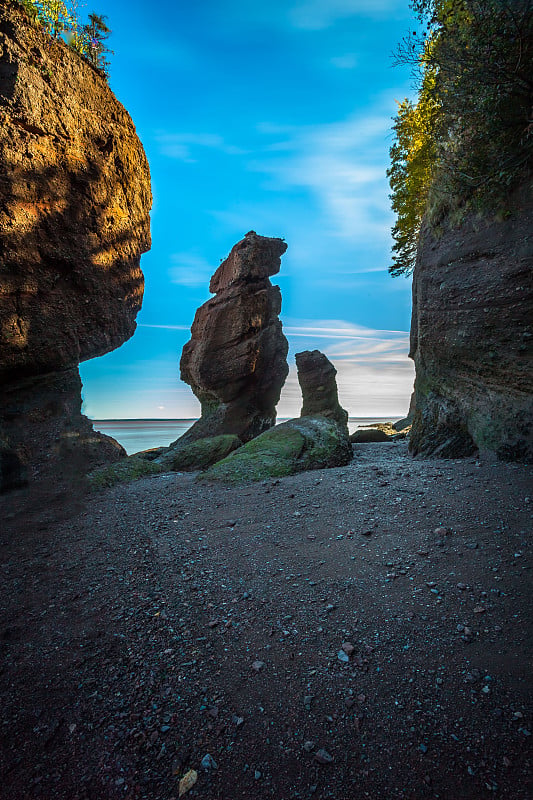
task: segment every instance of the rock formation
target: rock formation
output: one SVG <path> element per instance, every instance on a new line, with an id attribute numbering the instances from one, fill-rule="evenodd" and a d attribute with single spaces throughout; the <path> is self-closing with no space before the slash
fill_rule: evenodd
<path id="1" fill-rule="evenodd" d="M 302 471 L 342 466 L 350 462 L 353 455 L 348 436 L 347 412 L 339 405 L 335 377 L 336 371 L 325 355 L 316 350 L 297 354 L 298 377 L 302 391 L 303 405 L 300 418 L 289 420 L 265 432 L 215 464 L 205 474 L 205 480 L 226 482 L 231 484 L 289 475 Z"/>
<path id="2" fill-rule="evenodd" d="M 411 395 L 409 407 L 408 412 L 406 417 L 400 419 L 393 423 L 393 428 L 398 432 L 403 431 L 407 428 L 411 427 L 413 420 L 415 411 L 416 397 L 416 393 L 413 391 Z"/>
<path id="3" fill-rule="evenodd" d="M 510 199 L 506 219 L 496 219 L 488 215 L 483 218 L 470 214 L 459 228 L 447 226 L 438 238 L 427 227 L 422 231 L 413 283 L 413 310 L 410 354 L 416 365 L 416 407 L 409 446 L 414 454 L 456 457 L 472 454 L 477 449 L 490 452 L 505 460 L 529 460 L 533 458 L 533 302 L 533 213 L 533 202 L 529 186 L 524 186 Z"/>
<path id="4" fill-rule="evenodd" d="M 16 383 L 21 381 L 22 405 L 34 407 L 37 421 L 43 375 L 47 387 L 59 384 L 63 374 L 68 393 L 76 383 L 78 396 L 71 409 L 79 402 L 79 390 L 78 363 L 115 349 L 133 334 L 143 295 L 143 276 L 140 269 L 140 255 L 150 247 L 149 216 L 151 197 L 148 163 L 129 115 L 113 95 L 104 77 L 62 42 L 31 25 L 19 5 L 0 4 L 0 383 L 0 426 L 11 447 L 20 448 L 28 455 L 38 443 L 26 442 L 20 426 L 13 426 L 13 400 L 17 395 Z M 82 431 L 87 432 L 86 423 L 77 412 Z M 68 425 L 72 434 L 76 424 L 73 418 Z M 36 395 L 30 399 L 34 379 Z"/>
<path id="5" fill-rule="evenodd" d="M 381 429 L 372 427 L 360 428 L 350 435 L 349 439 L 352 444 L 387 442 L 391 439 L 391 436 Z"/>
<path id="6" fill-rule="evenodd" d="M 335 377 L 337 373 L 335 368 L 325 355 L 317 350 L 312 351 L 306 351 L 296 354 L 296 362 L 298 373 L 298 380 L 301 388 L 303 401 L 301 417 L 323 416 L 334 420 L 345 430 L 348 437 L 348 414 L 340 405 L 338 401 L 338 391 Z"/>
<path id="7" fill-rule="evenodd" d="M 248 442 L 225 458 L 217 462 L 204 473 L 203 480 L 234 484 L 290 475 L 303 471 L 343 466 L 349 463 L 353 457 L 352 449 L 347 436 L 337 421 L 321 416 L 292 419 L 274 427 Z"/>
<path id="8" fill-rule="evenodd" d="M 162 470 L 179 471 L 190 471 L 203 470 L 225 457 L 243 444 L 237 435 L 229 434 L 223 434 L 217 436 L 204 438 L 188 442 L 179 440 L 177 445 L 169 448 L 154 459 L 154 463 L 160 465 Z"/>
<path id="9" fill-rule="evenodd" d="M 263 237 L 251 231 L 238 243 L 213 275 L 209 289 L 216 295 L 197 310 L 191 329 L 191 339 L 184 347 L 180 365 L 182 380 L 189 384 L 201 404 L 201 417 L 182 438 L 182 442 L 226 434 L 236 434 L 244 443 L 267 430 L 275 423 L 277 402 L 288 371 L 287 360 L 288 345 L 278 316 L 281 309 L 281 295 L 279 287 L 271 285 L 269 277 L 279 272 L 282 255 L 288 246 L 280 239 Z"/>

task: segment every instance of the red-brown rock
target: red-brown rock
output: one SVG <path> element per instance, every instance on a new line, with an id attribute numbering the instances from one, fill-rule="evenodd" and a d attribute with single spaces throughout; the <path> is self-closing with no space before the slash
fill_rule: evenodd
<path id="1" fill-rule="evenodd" d="M 81 361 L 101 355 L 123 344 L 133 333 L 143 294 L 143 279 L 139 256 L 150 247 L 149 214 L 151 203 L 150 177 L 147 161 L 130 116 L 114 96 L 103 76 L 69 47 L 29 23 L 22 9 L 15 4 L 1 3 L 0 14 L 0 381 L 77 366 Z"/>
<path id="2" fill-rule="evenodd" d="M 339 405 L 336 378 L 337 370 L 326 356 L 318 350 L 306 351 L 296 354 L 296 362 L 298 373 L 298 380 L 301 388 L 303 401 L 301 416 L 323 416 L 335 420 L 345 431 L 348 437 L 348 413 Z"/>
<path id="3" fill-rule="evenodd" d="M 126 453 L 117 443 L 95 432 L 87 419 L 81 415 L 81 385 L 77 364 L 121 346 L 133 333 L 143 294 L 143 277 L 140 267 L 140 255 L 150 247 L 149 213 L 151 205 L 150 175 L 145 154 L 128 113 L 113 95 L 103 75 L 60 40 L 53 39 L 43 28 L 31 24 L 20 4 L 0 2 L 0 426 L 1 459 L 0 490 L 12 488 L 40 474 L 78 476 L 93 464 L 122 457 Z"/>
<path id="4" fill-rule="evenodd" d="M 281 306 L 280 288 L 270 283 L 269 277 L 279 272 L 282 255 L 288 247 L 283 240 L 260 236 L 252 231 L 236 244 L 228 257 L 215 272 L 210 283 L 210 290 L 217 294 L 197 310 L 191 330 L 191 339 L 184 347 L 180 364 L 181 378 L 188 383 L 201 403 L 202 417 L 184 436 L 188 440 L 229 433 L 238 435 L 244 443 L 274 425 L 281 389 L 288 373 L 287 356 L 288 346 L 279 317 Z"/>

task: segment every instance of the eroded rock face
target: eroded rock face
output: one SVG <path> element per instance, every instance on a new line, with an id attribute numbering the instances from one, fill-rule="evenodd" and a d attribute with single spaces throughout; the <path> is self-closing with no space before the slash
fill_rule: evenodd
<path id="1" fill-rule="evenodd" d="M 116 461 L 127 456 L 123 447 L 112 438 L 94 430 L 91 423 L 81 412 L 81 381 L 77 367 L 68 370 L 54 372 L 11 383 L 2 388 L 0 407 L 0 427 L 9 444 L 11 455 L 8 463 L 14 464 L 13 458 L 16 454 L 19 464 L 16 474 L 22 473 L 22 479 L 13 484 L 13 473 L 3 475 L 4 480 L 0 484 L 0 491 L 5 491 L 37 478 L 50 477 L 51 469 L 58 484 L 63 480 L 69 481 L 84 474 L 93 465 Z"/>
<path id="2" fill-rule="evenodd" d="M 140 255 L 150 247 L 149 214 L 151 198 L 149 166 L 129 115 L 113 95 L 105 79 L 70 48 L 30 25 L 22 10 L 5 3 L 0 4 L 0 381 L 72 367 L 116 348 L 133 334 L 143 295 L 143 276 L 140 269 Z"/>
<path id="3" fill-rule="evenodd" d="M 505 460 L 529 460 L 533 458 L 533 255 L 533 204 L 529 187 L 522 187 L 509 202 L 510 216 L 504 220 L 469 216 L 460 228 L 446 229 L 438 240 L 427 229 L 422 232 L 413 284 L 413 312 L 411 332 L 411 354 L 416 366 L 416 408 L 409 447 L 416 454 L 456 457 L 470 455 L 477 449 L 490 452 Z"/>
<path id="4" fill-rule="evenodd" d="M 281 389 L 288 373 L 287 357 L 288 345 L 278 316 L 281 309 L 281 295 L 279 287 L 271 285 L 269 277 L 279 272 L 282 255 L 288 247 L 281 239 L 262 237 L 252 231 L 236 244 L 228 257 L 215 272 L 210 283 L 210 290 L 217 294 L 197 310 L 191 330 L 191 339 L 184 347 L 180 364 L 181 379 L 189 385 L 201 403 L 202 417 L 181 439 L 187 441 L 225 434 L 236 434 L 244 443 L 274 425 Z"/>
<path id="5" fill-rule="evenodd" d="M 78 363 L 117 348 L 133 334 L 143 295 L 143 280 L 139 256 L 150 247 L 149 213 L 151 204 L 150 176 L 147 161 L 129 114 L 115 98 L 103 76 L 67 46 L 31 24 L 20 6 L 1 2 L 0 7 L 0 433 L 7 472 L 12 473 L 18 457 L 22 464 L 21 475 L 34 474 L 64 456 L 71 467 L 120 458 L 124 450 L 94 432 L 89 422 L 82 414 Z M 0 488 L 11 488 L 8 479 L 0 482 Z"/>
<path id="6" fill-rule="evenodd" d="M 338 391 L 336 381 L 336 369 L 326 356 L 318 350 L 306 351 L 296 354 L 296 362 L 298 373 L 298 380 L 301 388 L 303 401 L 301 417 L 323 416 L 334 420 L 345 429 L 348 437 L 348 413 L 340 405 L 338 401 Z"/>

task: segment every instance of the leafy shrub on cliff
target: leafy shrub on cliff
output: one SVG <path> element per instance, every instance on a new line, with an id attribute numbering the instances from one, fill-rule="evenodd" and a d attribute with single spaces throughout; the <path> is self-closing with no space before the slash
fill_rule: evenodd
<path id="1" fill-rule="evenodd" d="M 87 24 L 83 25 L 80 21 L 76 12 L 76 0 L 20 0 L 16 0 L 25 9 L 31 21 L 42 26 L 52 37 L 57 38 L 63 33 L 68 44 L 107 76 L 109 65 L 106 54 L 113 52 L 107 48 L 105 42 L 111 32 L 105 22 L 105 17 L 91 13 Z"/>
<path id="2" fill-rule="evenodd" d="M 393 229 L 394 244 L 392 274 L 408 273 L 413 269 L 422 218 L 429 212 L 429 222 L 435 226 L 450 210 L 461 204 L 480 209 L 501 207 L 508 192 L 528 171 L 533 147 L 533 122 L 531 115 L 533 100 L 533 16 L 531 0 L 410 0 L 424 28 L 423 34 L 412 33 L 398 48 L 398 61 L 412 65 L 419 80 L 419 93 L 416 105 L 406 100 L 400 104 L 394 125 L 395 141 L 391 149 L 391 164 L 388 174 L 392 191 L 391 198 L 397 221 Z"/>

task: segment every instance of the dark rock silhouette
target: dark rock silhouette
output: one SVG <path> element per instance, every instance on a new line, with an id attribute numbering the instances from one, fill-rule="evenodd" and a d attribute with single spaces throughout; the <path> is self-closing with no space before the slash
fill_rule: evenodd
<path id="1" fill-rule="evenodd" d="M 78 386 L 78 399 L 69 401 L 73 416 L 68 425 L 71 432 L 79 425 L 80 436 L 85 437 L 89 423 L 80 413 L 78 364 L 122 345 L 133 333 L 143 294 L 143 278 L 139 256 L 150 247 L 149 214 L 151 203 L 150 179 L 147 161 L 130 116 L 114 96 L 102 75 L 60 40 L 53 39 L 42 29 L 31 25 L 20 5 L 0 4 L 0 279 L 0 432 L 9 449 L 14 447 L 22 461 L 36 457 L 39 441 L 26 441 L 38 416 L 55 427 L 48 415 L 50 386 Z M 20 391 L 19 413 L 32 406 L 32 425 L 18 425 L 15 399 Z M 42 426 L 38 437 L 44 449 L 50 441 Z M 121 448 L 112 448 L 113 457 L 120 456 Z M 42 396 L 44 375 L 47 388 Z"/>
<path id="2" fill-rule="evenodd" d="M 283 240 L 260 236 L 251 230 L 231 251 L 228 257 L 215 272 L 210 283 L 210 290 L 217 294 L 197 310 L 191 329 L 191 339 L 184 347 L 180 363 L 181 379 L 189 384 L 201 404 L 201 417 L 179 441 L 184 442 L 225 434 L 236 434 L 244 443 L 273 426 L 276 419 L 276 407 L 282 387 L 288 373 L 287 356 L 288 346 L 279 317 L 281 306 L 280 288 L 271 284 L 269 278 L 280 270 L 281 256 L 288 248 Z"/>
<path id="3" fill-rule="evenodd" d="M 393 427 L 398 431 L 402 431 L 406 428 L 411 426 L 413 421 L 414 415 L 416 408 L 416 395 L 414 390 L 411 395 L 409 407 L 408 411 L 407 416 L 393 423 Z"/>
<path id="4" fill-rule="evenodd" d="M 533 457 L 533 282 L 533 201 L 529 186 L 524 186 L 508 199 L 508 215 L 505 219 L 469 214 L 460 227 L 453 227 L 444 222 L 442 234 L 438 238 L 426 227 L 422 230 L 413 282 L 413 312 L 411 330 L 411 355 L 416 365 L 415 410 L 410 438 L 411 453 L 430 456 L 457 457 L 471 455 L 476 449 L 496 454 L 500 459 L 530 461 Z"/>
<path id="5" fill-rule="evenodd" d="M 296 354 L 296 362 L 303 401 L 301 417 L 314 416 L 323 416 L 334 420 L 348 432 L 348 413 L 339 405 L 336 378 L 337 371 L 325 355 L 317 350 L 313 351 L 306 351 Z"/>
<path id="6" fill-rule="evenodd" d="M 359 429 L 350 435 L 349 439 L 352 444 L 366 443 L 387 442 L 392 438 L 384 431 L 376 428 L 365 428 L 363 429 Z"/>

